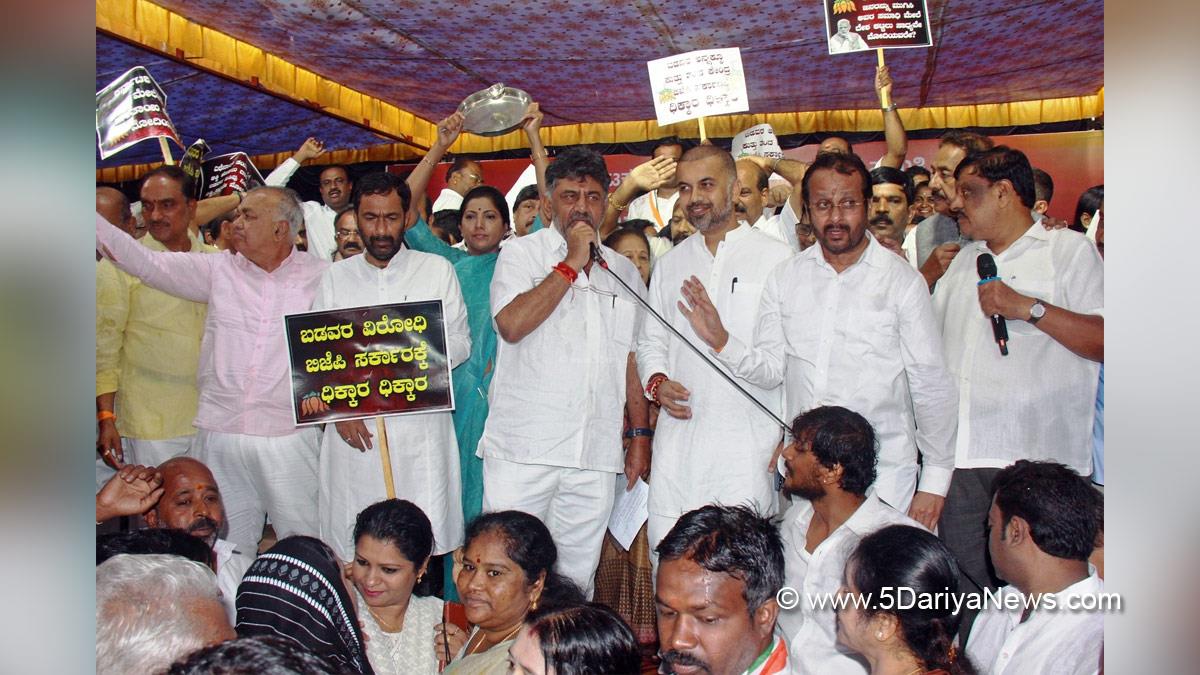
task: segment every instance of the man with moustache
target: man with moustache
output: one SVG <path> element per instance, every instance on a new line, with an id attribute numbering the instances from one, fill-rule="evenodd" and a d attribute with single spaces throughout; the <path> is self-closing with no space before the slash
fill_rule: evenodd
<path id="1" fill-rule="evenodd" d="M 450 369 L 469 358 L 471 345 L 465 306 L 455 271 L 446 259 L 402 246 L 405 217 L 411 199 L 408 184 L 392 174 L 381 172 L 361 176 L 352 199 L 365 250 L 362 254 L 331 265 L 321 280 L 312 308 L 316 311 L 394 303 L 442 300 L 447 341 L 446 354 Z M 458 452 L 451 411 L 385 417 L 396 495 L 418 505 L 434 525 L 435 555 L 447 553 L 459 545 L 463 535 Z M 362 419 L 325 425 L 319 469 L 319 500 L 320 538 L 330 545 L 344 562 L 354 559 L 353 528 L 358 512 L 387 496 L 378 453 L 365 453 L 378 441 Z M 302 404 L 324 406 L 320 399 L 312 396 Z"/>
<path id="2" fill-rule="evenodd" d="M 351 206 L 339 213 L 335 220 L 335 237 L 337 244 L 337 249 L 333 257 L 334 261 L 343 260 L 350 258 L 363 252 L 363 241 L 357 223 L 357 217 L 355 209 Z"/>
<path id="3" fill-rule="evenodd" d="M 975 133 L 952 129 L 943 134 L 931 165 L 933 169 L 929 182 L 936 204 L 940 202 L 946 205 L 946 213 L 938 212 L 919 223 L 913 233 L 916 264 L 931 292 L 938 279 L 944 274 L 951 261 L 960 249 L 960 233 L 957 221 L 957 213 L 949 208 L 949 200 L 953 198 L 956 189 L 954 173 L 959 164 L 968 154 L 989 149 L 994 145 L 991 139 Z"/>
<path id="4" fill-rule="evenodd" d="M 652 548 L 666 535 L 681 514 L 709 503 L 749 504 L 765 515 L 774 512 L 775 495 L 770 474 L 765 471 L 781 434 L 774 423 L 712 370 L 727 370 L 712 359 L 702 360 L 657 321 L 645 321 L 638 344 L 638 370 L 643 376 L 646 397 L 663 407 L 654 434 L 649 502 L 648 540 Z M 736 219 L 735 205 L 740 184 L 731 154 L 714 146 L 699 146 L 686 151 L 677 167 L 678 203 L 700 236 L 688 238 L 661 259 L 650 283 L 649 302 L 656 311 L 693 342 L 699 342 L 686 317 L 678 308 L 684 282 L 703 284 L 732 332 L 747 344 L 752 343 L 764 283 L 770 270 L 793 254 L 787 245 Z M 778 416 L 781 406 L 781 388 L 749 386 L 750 392 Z"/>
<path id="5" fill-rule="evenodd" d="M 470 190 L 484 182 L 484 176 L 482 167 L 479 163 L 469 159 L 460 157 L 454 160 L 446 172 L 446 185 L 435 200 L 431 208 L 431 213 L 436 214 L 441 211 L 450 210 L 457 211 L 461 208 L 463 199 Z"/>
<path id="6" fill-rule="evenodd" d="M 937 520 L 952 471 L 957 400 L 953 381 L 947 371 L 927 289 L 918 274 L 905 260 L 879 245 L 867 229 L 867 205 L 871 196 L 870 175 L 857 155 L 820 154 L 802 179 L 802 191 L 819 244 L 781 263 L 767 276 L 753 345 L 729 333 L 702 284 L 685 283 L 686 314 L 696 332 L 736 376 L 765 389 L 784 383 L 785 420 L 818 405 L 841 405 L 859 412 L 873 424 L 879 439 L 879 477 L 874 486 L 880 499 L 931 527 Z M 917 451 L 920 447 L 923 461 L 918 482 Z"/>
<path id="7" fill-rule="evenodd" d="M 816 600 L 833 597 L 842 586 L 845 562 L 861 538 L 886 526 L 896 524 L 922 526 L 885 503 L 870 489 L 875 479 L 876 439 L 872 426 L 861 415 L 840 406 L 820 406 L 795 417 L 792 427 L 793 442 L 784 449 L 781 460 L 785 491 L 797 498 L 785 514 L 780 528 L 785 562 L 785 585 L 798 593 L 798 604 L 792 608 L 781 609 L 778 620 L 782 632 L 789 639 L 790 654 L 799 673 L 863 675 L 869 671 L 865 659 L 837 646 L 836 612 L 832 606 L 817 607 Z"/>
<path id="8" fill-rule="evenodd" d="M 306 248 L 307 252 L 323 261 L 330 261 L 336 249 L 334 220 L 337 214 L 346 208 L 349 203 L 353 187 L 348 168 L 341 165 L 330 165 L 321 170 L 319 177 L 319 188 L 322 202 L 304 201 L 302 205 L 304 216 L 304 230 L 307 239 Z M 264 179 L 267 186 L 285 187 L 294 173 L 305 161 L 315 158 L 324 152 L 324 144 L 315 138 L 309 137 L 293 156 L 282 163 Z"/>
<path id="9" fill-rule="evenodd" d="M 597 241 L 597 228 L 603 216 L 610 173 L 600 155 L 582 147 L 563 151 L 547 170 L 547 209 L 552 215 L 550 227 L 508 241 L 499 254 L 491 286 L 491 309 L 499 336 L 496 369 L 489 395 L 490 411 L 477 452 L 483 459 L 483 511 L 514 509 L 535 515 L 547 525 L 559 549 L 559 570 L 590 594 L 614 497 L 614 475 L 623 472 L 629 488 L 650 469 L 648 402 L 642 393 L 634 352 L 642 312 L 636 302 L 613 277 L 614 273 L 637 294 L 645 293 L 639 272 L 628 259 Z M 622 449 L 622 407 L 635 434 L 627 451 Z M 590 250 L 595 245 L 610 271 L 599 270 Z"/>
<path id="10" fill-rule="evenodd" d="M 770 197 L 769 180 L 771 159 L 760 157 L 744 157 L 737 160 L 736 165 L 738 188 L 735 194 L 734 209 L 737 219 L 783 243 L 790 245 L 793 250 L 798 250 L 798 243 L 793 241 L 779 215 L 766 215 L 766 204 Z"/>
<path id="11" fill-rule="evenodd" d="M 905 237 L 905 229 L 909 219 L 909 212 L 913 197 L 913 189 L 910 178 L 903 172 L 897 169 L 882 166 L 871 170 L 872 193 L 869 228 L 878 242 L 899 255 L 905 256 L 901 246 Z"/>
<path id="12" fill-rule="evenodd" d="M 232 624 L 237 616 L 234 603 L 238 585 L 254 558 L 253 552 L 246 554 L 230 542 L 220 538 L 219 533 L 225 526 L 224 509 L 219 488 L 213 475 L 203 463 L 189 457 L 177 457 L 162 463 L 157 469 L 162 481 L 163 494 L 155 505 L 142 516 L 150 528 L 169 528 L 182 530 L 204 541 L 214 552 L 218 586 L 222 595 L 222 601 Z"/>
<path id="13" fill-rule="evenodd" d="M 711 675 L 786 675 L 800 672 L 789 660 L 787 641 L 774 633 L 780 607 L 776 597 L 783 585 L 784 558 L 779 531 L 772 521 L 746 506 L 707 505 L 683 515 L 656 548 L 661 561 L 657 571 L 655 594 L 661 660 L 660 672 L 681 675 L 703 671 Z"/>

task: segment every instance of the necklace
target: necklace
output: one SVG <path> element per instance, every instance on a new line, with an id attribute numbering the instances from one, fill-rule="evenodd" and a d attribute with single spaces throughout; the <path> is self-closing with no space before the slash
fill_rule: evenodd
<path id="1" fill-rule="evenodd" d="M 487 638 L 482 630 L 477 629 L 475 633 L 468 641 L 464 654 L 469 655 L 475 654 L 484 643 Z M 499 644 L 511 638 L 517 634 L 521 628 L 523 624 L 518 624 L 506 635 L 492 645 Z M 476 637 L 480 637 L 480 640 L 472 646 Z"/>
<path id="2" fill-rule="evenodd" d="M 385 632 L 392 633 L 400 632 L 403 627 L 403 616 L 399 619 L 400 627 L 393 627 L 381 617 L 371 608 L 367 606 L 368 611 L 375 620 L 378 625 L 383 628 Z"/>

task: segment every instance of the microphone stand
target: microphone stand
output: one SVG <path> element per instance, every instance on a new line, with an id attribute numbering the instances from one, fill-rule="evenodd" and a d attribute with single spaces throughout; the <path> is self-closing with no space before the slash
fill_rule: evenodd
<path id="1" fill-rule="evenodd" d="M 769 409 L 739 384 L 727 373 L 709 359 L 679 331 L 649 305 L 650 304 L 631 288 L 614 272 L 609 268 L 607 262 L 603 259 L 600 248 L 593 242 L 590 246 L 592 261 L 596 263 L 624 288 L 636 301 L 705 363 L 709 366 L 727 382 L 765 414 L 783 430 L 785 434 L 790 433 L 790 427 Z"/>

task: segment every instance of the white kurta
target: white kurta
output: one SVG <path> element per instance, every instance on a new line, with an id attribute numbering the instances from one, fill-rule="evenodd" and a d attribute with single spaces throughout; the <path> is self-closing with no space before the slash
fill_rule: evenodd
<path id="1" fill-rule="evenodd" d="M 319 310 L 442 299 L 447 336 L 447 354 L 452 368 L 469 358 L 471 344 L 465 307 L 454 268 L 443 258 L 402 248 L 383 270 L 373 266 L 361 255 L 332 264 L 322 279 L 312 309 Z M 463 533 L 460 475 L 457 445 L 450 411 L 388 417 L 386 423 L 396 497 L 413 502 L 425 512 L 434 528 L 434 554 L 443 554 L 459 546 Z M 345 561 L 353 556 L 352 528 L 359 511 L 386 497 L 377 438 L 368 452 L 361 452 L 343 441 L 334 424 L 328 424 L 322 440 L 319 473 L 319 502 L 320 536 Z M 367 419 L 369 432 L 376 434 L 374 421 Z"/>
<path id="2" fill-rule="evenodd" d="M 767 467 L 782 429 L 713 370 L 729 371 L 712 356 L 706 364 L 656 320 L 646 319 L 638 343 L 638 371 L 644 386 L 651 376 L 660 371 L 689 390 L 692 419 L 682 420 L 660 413 L 653 445 L 649 511 L 671 519 L 708 503 L 753 504 L 761 513 L 773 512 L 775 499 Z M 701 280 L 729 332 L 746 344 L 753 344 L 763 286 L 772 268 L 792 255 L 790 247 L 743 223 L 718 244 L 716 256 L 712 256 L 701 234 L 692 235 L 662 259 L 651 280 L 649 299 L 651 305 L 693 344 L 708 352 L 678 308 L 683 281 L 694 275 Z M 743 386 L 776 415 L 781 415 L 781 385 L 761 388 L 744 381 Z"/>

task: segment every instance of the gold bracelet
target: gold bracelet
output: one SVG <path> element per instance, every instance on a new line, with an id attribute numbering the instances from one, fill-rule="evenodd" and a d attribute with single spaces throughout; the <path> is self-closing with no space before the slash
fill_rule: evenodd
<path id="1" fill-rule="evenodd" d="M 618 211 L 624 210 L 628 208 L 628 204 L 622 205 L 615 201 L 615 193 L 613 193 L 608 196 L 608 200 L 609 205 L 613 207 Z"/>

